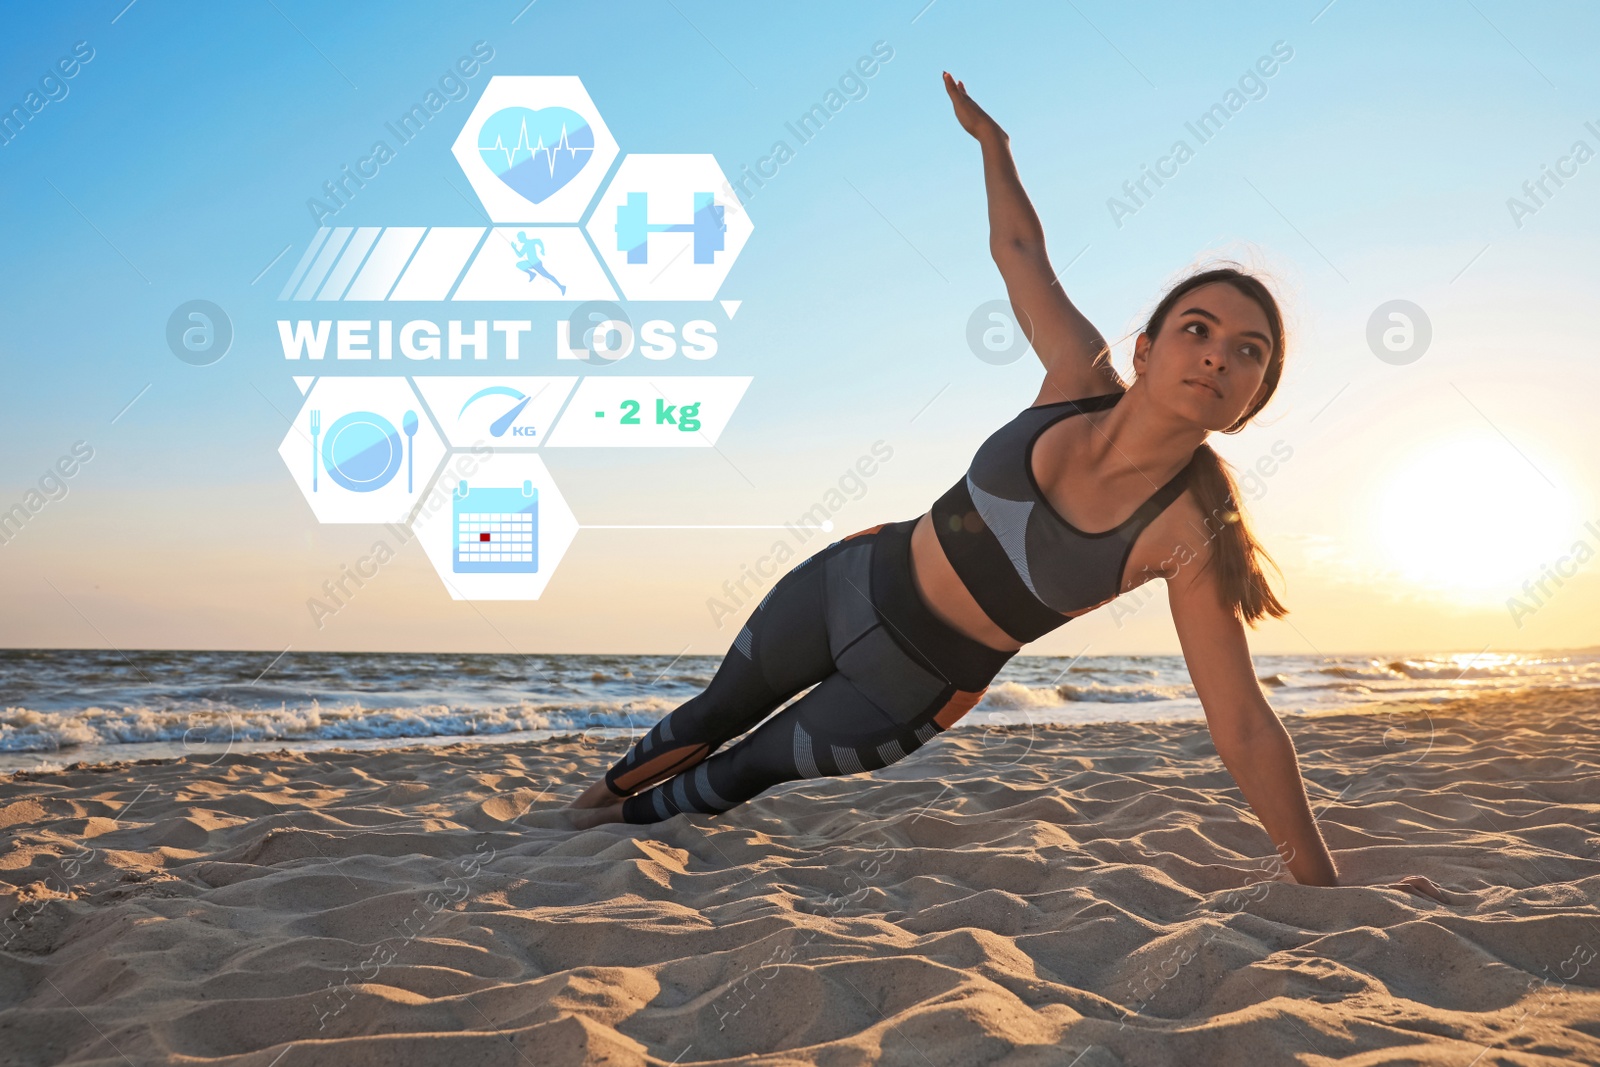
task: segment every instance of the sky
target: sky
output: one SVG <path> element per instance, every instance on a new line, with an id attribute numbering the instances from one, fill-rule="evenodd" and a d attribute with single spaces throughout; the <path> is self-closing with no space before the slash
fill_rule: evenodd
<path id="1" fill-rule="evenodd" d="M 1220 256 L 1262 273 L 1282 301 L 1290 333 L 1283 385 L 1251 427 L 1210 441 L 1241 477 L 1249 520 L 1284 576 L 1277 588 L 1292 613 L 1249 631 L 1253 652 L 1307 654 L 1514 651 L 1594 646 L 1600 639 L 1600 430 L 1591 410 L 1600 380 L 1590 309 L 1600 282 L 1600 73 L 1591 60 L 1600 9 L 1571 2 L 1189 4 L 907 2 L 788 5 L 670 2 L 329 5 L 293 0 L 216 5 L 118 1 L 14 8 L 0 37 L 0 109 L 24 108 L 1 144 L 0 511 L 26 510 L 0 547 L 0 646 L 721 654 L 773 577 L 748 577 L 781 540 L 795 562 L 844 533 L 917 515 L 963 474 L 977 444 L 1035 398 L 1044 371 L 1029 351 L 1003 360 L 969 343 L 969 323 L 1005 291 L 989 252 L 980 147 L 956 124 L 940 75 L 948 68 L 1005 129 L 1068 294 L 1111 343 L 1125 375 L 1139 325 L 1171 282 Z M 576 527 L 536 600 L 455 599 L 405 527 L 320 522 L 279 450 L 304 400 L 274 324 L 313 313 L 279 296 L 323 222 L 331 227 L 484 226 L 484 215 L 450 147 L 494 75 L 577 75 L 622 154 L 709 153 L 733 180 L 765 158 L 769 177 L 741 205 L 754 228 L 712 299 L 623 301 L 630 318 L 715 324 L 713 358 L 562 363 L 542 341 L 516 364 L 328 365 L 339 375 L 748 375 L 749 385 L 711 448 L 542 447 L 538 451 Z M 1159 582 L 1027 646 L 1039 654 L 1178 653 Z M 323 185 L 368 156 L 391 124 L 473 55 L 493 55 L 331 216 Z M 531 317 L 541 339 L 578 301 L 574 302 L 318 306 L 321 317 Z M 167 338 L 174 310 L 197 299 L 220 306 L 234 335 L 225 356 L 204 366 L 178 359 Z M 385 560 L 335 602 L 324 591 L 382 543 Z M 833 92 L 836 111 L 803 143 L 790 125 Z M 821 505 L 834 527 L 804 540 L 783 527 Z M 1203 141 L 1192 127 L 1219 102 L 1229 117 Z M 1159 166 L 1170 176 L 1134 198 L 1124 188 Z"/>

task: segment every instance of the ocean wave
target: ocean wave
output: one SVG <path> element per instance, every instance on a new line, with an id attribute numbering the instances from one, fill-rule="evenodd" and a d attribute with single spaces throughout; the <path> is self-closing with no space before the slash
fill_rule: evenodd
<path id="1" fill-rule="evenodd" d="M 1144 668 L 1134 668 L 1126 666 L 1079 666 L 1075 665 L 1067 668 L 1067 673 L 1078 674 L 1098 674 L 1122 676 L 1158 677 L 1160 672 L 1154 669 Z"/>
<path id="2" fill-rule="evenodd" d="M 1192 687 L 1180 685 L 1158 686 L 1122 686 L 1093 684 L 1079 685 L 1065 684 L 1049 687 L 1033 687 L 1011 682 L 991 686 L 985 695 L 982 707 L 986 710 L 1017 710 L 1048 707 L 1057 708 L 1069 703 L 1139 703 L 1191 698 L 1196 696 Z"/>
<path id="3" fill-rule="evenodd" d="M 1094 684 L 1078 686 L 1064 684 L 1056 688 L 1062 698 L 1069 702 L 1130 703 L 1162 701 L 1196 697 L 1195 692 L 1191 686 L 1182 685 L 1122 686 L 1109 686 Z"/>
<path id="4" fill-rule="evenodd" d="M 440 705 L 366 708 L 356 704 L 269 709 L 173 710 L 133 707 L 117 709 L 92 707 L 69 713 L 47 713 L 11 706 L 0 713 L 0 752 L 21 753 L 44 752 L 89 745 L 102 746 L 156 742 L 179 743 L 198 752 L 212 753 L 232 742 L 336 740 L 491 735 L 537 730 L 580 731 L 588 729 L 647 729 L 679 703 L 659 698 L 563 705 L 540 704 L 467 708 Z"/>
<path id="5" fill-rule="evenodd" d="M 1386 665 L 1379 664 L 1375 661 L 1365 666 L 1359 667 L 1341 665 L 1317 668 L 1314 672 L 1341 678 L 1372 680 L 1393 680 L 1399 672 Z"/>
<path id="6" fill-rule="evenodd" d="M 1490 679 L 1523 677 L 1532 674 L 1549 675 L 1549 668 L 1543 663 L 1520 660 L 1476 666 L 1464 666 L 1451 659 L 1397 659 L 1386 661 L 1373 660 L 1363 665 L 1335 665 L 1316 668 L 1314 672 L 1340 678 L 1368 681 Z"/>
<path id="7" fill-rule="evenodd" d="M 1527 670 L 1517 663 L 1479 667 L 1463 667 L 1450 661 L 1429 661 L 1397 660 L 1386 664 L 1390 671 L 1408 678 L 1421 680 L 1441 678 L 1451 680 L 1466 678 L 1510 678 L 1526 674 Z"/>
<path id="8" fill-rule="evenodd" d="M 1369 694 L 1375 691 L 1374 686 L 1363 682 L 1351 680 L 1312 682 L 1303 682 L 1285 674 L 1280 673 L 1258 678 L 1259 682 L 1268 689 L 1283 690 L 1286 696 L 1291 690 L 1295 693 L 1325 691 L 1340 693 Z"/>
<path id="9" fill-rule="evenodd" d="M 1036 688 L 1013 682 L 1005 682 L 992 685 L 987 690 L 979 707 L 983 710 L 1022 710 L 1044 707 L 1060 707 L 1064 702 L 1054 688 Z"/>

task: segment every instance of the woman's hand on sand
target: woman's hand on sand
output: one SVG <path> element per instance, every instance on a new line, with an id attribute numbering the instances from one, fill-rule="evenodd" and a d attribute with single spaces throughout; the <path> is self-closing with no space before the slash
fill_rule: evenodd
<path id="1" fill-rule="evenodd" d="M 1446 898 L 1446 892 L 1425 876 L 1415 875 L 1403 878 L 1398 882 L 1369 885 L 1370 888 L 1383 888 L 1396 889 L 1417 895 L 1429 897 L 1442 903 L 1449 904 L 1454 903 Z"/>
<path id="2" fill-rule="evenodd" d="M 980 139 L 987 134 L 993 133 L 1003 138 L 1008 137 L 998 123 L 973 101 L 966 91 L 963 82 L 956 80 L 946 70 L 943 74 L 945 86 L 952 102 L 957 120 L 968 133 Z"/>

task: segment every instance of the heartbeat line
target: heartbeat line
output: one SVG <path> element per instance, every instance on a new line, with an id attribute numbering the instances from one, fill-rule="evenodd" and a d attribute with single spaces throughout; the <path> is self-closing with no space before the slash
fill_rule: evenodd
<path id="1" fill-rule="evenodd" d="M 525 118 L 520 125 L 518 143 L 510 148 L 504 146 L 501 137 L 497 134 L 494 146 L 480 146 L 480 153 L 504 152 L 506 159 L 505 171 L 509 171 L 514 165 L 514 161 L 518 152 L 526 152 L 530 160 L 540 151 L 547 153 L 550 175 L 554 176 L 555 166 L 555 152 L 566 151 L 571 158 L 580 152 L 593 152 L 593 147 L 574 147 L 569 144 L 568 131 L 565 123 L 563 123 L 559 140 L 555 146 L 547 148 L 543 143 L 542 134 L 538 144 L 529 146 Z"/>

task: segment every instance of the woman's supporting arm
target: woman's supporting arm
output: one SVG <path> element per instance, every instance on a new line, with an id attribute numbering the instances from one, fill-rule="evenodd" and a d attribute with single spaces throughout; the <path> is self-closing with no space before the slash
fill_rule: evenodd
<path id="1" fill-rule="evenodd" d="M 1170 610 L 1193 685 L 1200 700 L 1216 750 L 1296 881 L 1304 885 L 1338 885 L 1338 872 L 1311 813 L 1292 740 L 1260 688 L 1241 619 L 1223 603 L 1211 555 L 1216 548 L 1213 538 L 1189 546 L 1184 564 L 1166 578 Z M 1174 506 L 1186 520 L 1186 529 L 1203 530 L 1202 515 L 1185 497 Z"/>
<path id="2" fill-rule="evenodd" d="M 1298 884 L 1332 886 L 1339 884 L 1338 872 L 1310 809 L 1293 742 L 1279 719 L 1268 706 L 1264 714 L 1256 716 L 1261 725 L 1251 734 L 1214 736 L 1215 748 Z"/>
<path id="3" fill-rule="evenodd" d="M 1396 881 L 1350 882 L 1341 878 L 1310 809 L 1294 746 L 1283 724 L 1269 704 L 1256 677 L 1240 617 L 1223 605 L 1213 568 L 1205 566 L 1215 543 L 1210 537 L 1194 537 L 1184 546 L 1184 561 L 1173 574 L 1165 574 L 1169 603 L 1178 637 L 1217 752 L 1266 831 L 1291 874 L 1301 885 L 1359 885 L 1398 890 L 1452 904 L 1449 894 L 1423 875 L 1412 875 Z M 1201 512 L 1184 496 L 1173 507 L 1188 530 L 1205 529 Z"/>

